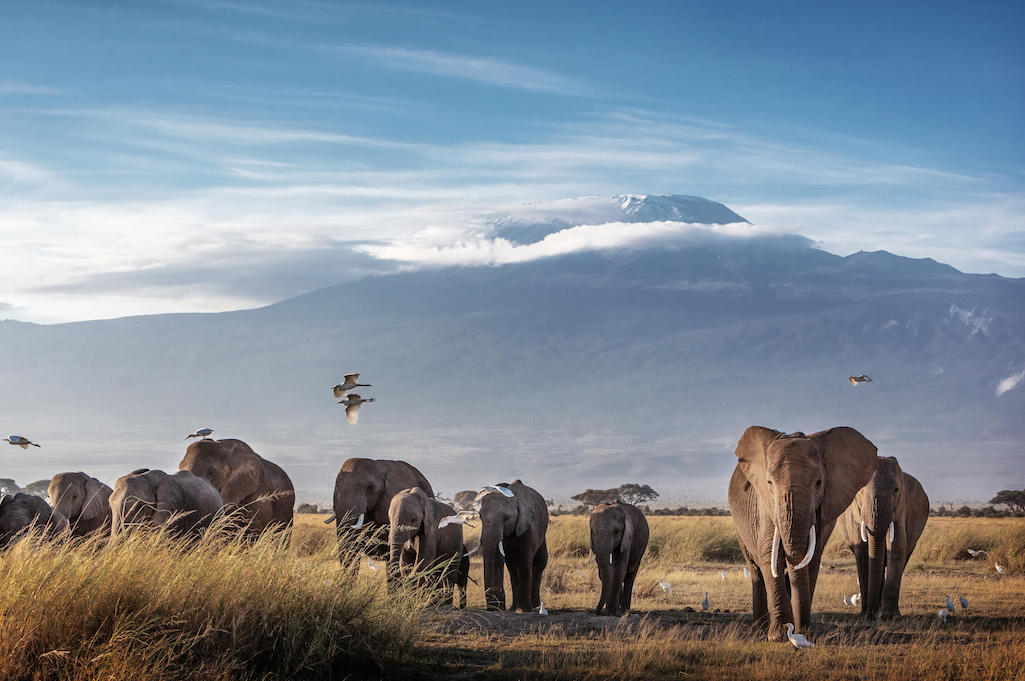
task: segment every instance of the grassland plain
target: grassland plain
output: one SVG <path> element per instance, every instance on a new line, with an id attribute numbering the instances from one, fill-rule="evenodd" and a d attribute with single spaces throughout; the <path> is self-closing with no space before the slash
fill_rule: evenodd
<path id="1" fill-rule="evenodd" d="M 742 574 L 731 518 L 653 517 L 650 547 L 637 581 L 633 613 L 623 619 L 593 616 L 599 586 L 593 560 L 588 557 L 587 518 L 571 516 L 554 517 L 548 534 L 551 557 L 542 592 L 549 615 L 483 612 L 483 590 L 471 582 L 468 611 L 457 613 L 429 608 L 423 595 L 408 587 L 386 591 L 382 572 L 359 555 L 359 537 L 350 537 L 340 563 L 332 529 L 322 524 L 324 516 L 299 515 L 290 544 L 267 537 L 252 546 L 215 536 L 186 552 L 160 534 L 138 535 L 110 550 L 88 542 L 65 545 L 26 541 L 0 557 L 0 679 L 200 679 L 204 680 L 385 678 L 604 679 L 1021 679 L 1025 677 L 1025 527 L 1021 519 L 931 519 L 906 573 L 901 603 L 904 616 L 891 622 L 864 624 L 841 598 L 858 590 L 852 559 L 835 538 L 827 546 L 809 635 L 817 647 L 802 651 L 769 642 L 750 625 L 750 586 Z M 969 598 L 969 610 L 957 610 L 943 626 L 935 615 L 948 594 Z M 988 549 L 989 559 L 968 559 L 967 548 Z M 707 590 L 713 611 L 701 612 L 698 604 Z M 475 560 L 470 576 L 482 583 L 482 564 Z M 1002 577 L 993 568 L 996 561 L 1008 570 Z M 466 542 L 477 543 L 472 528 Z"/>

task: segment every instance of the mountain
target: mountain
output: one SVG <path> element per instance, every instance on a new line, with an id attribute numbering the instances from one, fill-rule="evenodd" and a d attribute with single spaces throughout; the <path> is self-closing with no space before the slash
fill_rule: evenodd
<path id="1" fill-rule="evenodd" d="M 184 451 L 184 435 L 207 424 L 221 437 L 241 437 L 284 466 L 299 488 L 323 497 L 345 457 L 407 458 L 446 493 L 519 476 L 554 498 L 631 481 L 650 484 L 667 499 L 724 503 L 736 439 L 751 424 L 810 432 L 835 425 L 854 425 L 923 482 L 933 501 L 987 500 L 996 490 L 1025 484 L 1021 456 L 1025 433 L 1025 384 L 998 394 L 1000 382 L 1025 368 L 1025 280 L 963 273 L 933 260 L 907 258 L 881 251 L 834 256 L 798 235 L 740 236 L 710 227 L 673 245 L 576 252 L 501 266 L 410 268 L 327 288 L 258 309 L 216 314 L 163 315 L 46 326 L 0 322 L 1 411 L 4 426 L 42 442 L 43 450 L 5 450 L 0 476 L 26 481 L 67 469 L 86 469 L 108 480 L 138 466 L 174 468 Z M 359 371 L 377 402 L 363 406 L 358 426 L 348 425 L 329 388 L 349 371 Z M 617 197 L 597 203 L 648 216 L 686 206 L 685 197 Z M 538 211 L 533 224 L 519 214 L 501 224 L 531 240 L 568 213 Z M 847 376 L 868 373 L 875 382 L 852 387 Z M 571 221 L 608 219 L 592 211 Z"/>

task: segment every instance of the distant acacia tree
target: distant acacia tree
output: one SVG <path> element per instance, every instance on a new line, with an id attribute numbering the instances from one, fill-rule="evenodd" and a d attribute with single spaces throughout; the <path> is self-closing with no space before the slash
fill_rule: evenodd
<path id="1" fill-rule="evenodd" d="M 602 489 L 589 489 L 579 494 L 572 496 L 571 499 L 578 501 L 585 506 L 592 507 L 606 503 L 610 503 L 618 499 L 626 503 L 635 504 L 646 502 L 655 499 L 660 495 L 648 485 L 643 485 L 635 483 L 626 483 L 616 488 Z"/>
<path id="2" fill-rule="evenodd" d="M 993 504 L 1004 505 L 1012 512 L 1017 513 L 1025 513 L 1025 490 L 1020 491 L 1014 490 L 1004 490 L 997 493 L 997 495 L 987 503 Z"/>
<path id="3" fill-rule="evenodd" d="M 42 497 L 46 497 L 50 481 L 48 478 L 43 480 L 38 480 L 31 483 L 22 488 L 22 492 Z"/>
<path id="4" fill-rule="evenodd" d="M 0 495 L 13 495 L 21 491 L 21 487 L 12 479 L 0 478 Z"/>
<path id="5" fill-rule="evenodd" d="M 300 503 L 296 508 L 296 513 L 303 514 L 314 514 L 319 513 L 318 505 L 307 503 Z"/>
<path id="6" fill-rule="evenodd" d="M 460 511 L 468 511 L 473 509 L 476 496 L 478 492 L 473 490 L 462 490 L 453 495 L 453 505 Z"/>

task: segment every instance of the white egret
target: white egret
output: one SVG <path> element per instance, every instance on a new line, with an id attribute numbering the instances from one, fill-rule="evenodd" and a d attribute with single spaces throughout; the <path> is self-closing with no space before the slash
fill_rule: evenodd
<path id="1" fill-rule="evenodd" d="M 4 439 L 11 445 L 20 447 L 27 450 L 29 446 L 40 447 L 42 446 L 31 441 L 27 438 L 17 435 L 11 435 Z"/>
<path id="2" fill-rule="evenodd" d="M 998 574 L 1005 574 L 1005 568 L 998 563 L 995 563 L 994 566 Z"/>
<path id="3" fill-rule="evenodd" d="M 546 616 L 549 614 L 547 609 L 545 607 L 543 600 L 541 600 L 540 603 L 539 614 L 542 616 Z"/>
<path id="4" fill-rule="evenodd" d="M 745 565 L 742 569 L 743 573 L 746 578 L 750 578 L 751 574 L 748 567 Z"/>
<path id="5" fill-rule="evenodd" d="M 351 393 L 345 400 L 341 400 L 337 403 L 346 405 L 346 417 L 350 424 L 356 424 L 358 421 L 358 413 L 362 404 L 369 402 L 374 402 L 377 398 L 363 398 L 359 395 L 355 393 Z"/>
<path id="6" fill-rule="evenodd" d="M 514 493 L 509 489 L 507 487 L 495 485 L 485 485 L 480 491 L 473 501 L 477 502 L 481 501 L 487 494 L 494 493 L 500 493 L 504 496 L 510 498 L 514 497 Z"/>
<path id="7" fill-rule="evenodd" d="M 945 624 L 947 620 L 948 614 L 948 610 L 945 608 L 941 608 L 937 613 L 937 615 L 941 621 Z"/>
<path id="8" fill-rule="evenodd" d="M 959 600 L 961 606 L 963 610 L 967 610 L 969 605 L 968 601 L 964 596 L 960 596 Z"/>
<path id="9" fill-rule="evenodd" d="M 955 605 L 950 595 L 948 593 L 946 600 L 946 608 L 949 612 L 953 613 L 955 610 Z"/>
<path id="10" fill-rule="evenodd" d="M 205 439 L 209 439 L 209 436 L 214 432 L 213 429 L 206 427 L 208 428 L 201 428 L 190 434 L 184 439 L 198 438 Z"/>
<path id="11" fill-rule="evenodd" d="M 723 581 L 727 581 L 727 574 L 725 571 L 721 570 L 720 569 L 719 573 Z"/>
<path id="12" fill-rule="evenodd" d="M 367 564 L 370 569 L 374 571 L 379 571 L 380 568 L 381 567 L 368 557 L 367 560 Z"/>
<path id="13" fill-rule="evenodd" d="M 989 557 L 988 551 L 984 550 L 975 550 L 970 548 L 966 550 L 973 558 L 982 555 Z"/>
<path id="14" fill-rule="evenodd" d="M 466 517 L 460 514 L 448 516 L 442 518 L 439 523 L 438 528 L 441 529 L 451 524 L 464 524 L 469 525 Z"/>
<path id="15" fill-rule="evenodd" d="M 373 387 L 369 384 L 360 384 L 356 382 L 360 374 L 356 373 L 344 375 L 342 383 L 335 385 L 332 389 L 335 398 L 342 398 L 346 392 L 356 387 Z"/>
<path id="16" fill-rule="evenodd" d="M 664 593 L 671 593 L 672 589 L 672 585 L 668 582 L 659 580 L 658 585 L 660 586 Z"/>
<path id="17" fill-rule="evenodd" d="M 788 622 L 786 625 L 788 640 L 793 644 L 795 648 L 810 648 L 815 647 L 813 643 L 807 640 L 803 634 L 794 634 L 794 624 Z"/>
<path id="18" fill-rule="evenodd" d="M 709 611 L 711 608 L 711 603 L 708 597 L 708 592 L 705 592 L 703 600 L 701 602 L 701 606 L 703 611 Z"/>
<path id="19" fill-rule="evenodd" d="M 860 604 L 861 600 L 861 594 L 857 593 L 853 595 L 852 594 L 851 599 L 852 605 L 857 606 Z"/>
<path id="20" fill-rule="evenodd" d="M 853 606 L 854 604 L 853 600 L 849 597 L 845 595 L 843 595 L 843 602 L 845 606 Z"/>

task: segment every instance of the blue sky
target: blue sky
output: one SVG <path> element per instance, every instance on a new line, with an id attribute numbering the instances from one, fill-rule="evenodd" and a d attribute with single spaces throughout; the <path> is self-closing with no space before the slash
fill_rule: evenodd
<path id="1" fill-rule="evenodd" d="M 1025 43 L 1019 36 L 1025 12 L 1017 3 L 846 3 L 538 3 L 350 3 L 193 0 L 189 2 L 6 2 L 0 30 L 0 316 L 46 322 L 152 312 L 220 310 L 262 304 L 353 276 L 368 265 L 350 253 L 354 241 L 405 239 L 432 229 L 457 233 L 480 212 L 569 196 L 622 193 L 685 193 L 721 201 L 763 228 L 799 232 L 837 253 L 883 248 L 909 256 L 937 258 L 965 270 L 1025 277 L 1025 169 L 1022 165 L 1025 111 Z"/>

